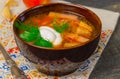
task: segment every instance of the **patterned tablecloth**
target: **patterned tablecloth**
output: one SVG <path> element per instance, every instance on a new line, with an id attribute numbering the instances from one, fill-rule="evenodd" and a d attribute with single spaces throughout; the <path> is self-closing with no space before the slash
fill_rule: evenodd
<path id="1" fill-rule="evenodd" d="M 8 52 L 9 52 L 9 54 L 15 61 L 20 68 L 21 69 L 25 72 L 28 77 L 28 79 L 88 79 L 90 74 L 92 71 L 96 63 L 100 57 L 102 53 L 102 52 L 106 45 L 109 40 L 109 39 L 115 28 L 119 15 L 119 13 L 109 11 L 105 10 L 99 9 L 88 7 L 86 7 L 92 10 L 99 16 L 102 21 L 103 26 L 102 30 L 101 37 L 98 47 L 93 55 L 82 64 L 74 73 L 64 76 L 61 77 L 51 76 L 46 75 L 39 72 L 37 70 L 32 63 L 27 60 L 20 52 L 17 46 L 16 45 L 13 34 L 12 28 L 12 24 L 13 20 L 9 20 L 2 17 L 0 13 L 0 41 Z M 9 68 L 6 63 L 3 56 L 0 51 L 0 79 L 13 79 Z M 11 7 L 10 9 L 13 15 L 13 17 L 15 17 L 20 13 L 26 9 L 27 9 L 23 3 L 22 0 L 15 0 L 19 2 L 19 5 L 15 7 Z M 4 2 L 7 0 L 0 0 L 0 11 L 1 13 L 4 6 Z M 111 20 L 112 17 L 112 22 Z"/>

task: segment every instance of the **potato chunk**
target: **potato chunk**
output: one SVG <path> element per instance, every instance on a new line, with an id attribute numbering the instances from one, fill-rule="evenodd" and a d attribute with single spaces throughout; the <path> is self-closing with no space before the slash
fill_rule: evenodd
<path id="1" fill-rule="evenodd" d="M 90 32 L 94 31 L 93 30 L 91 26 L 90 26 L 86 23 L 82 21 L 81 20 L 79 25 L 80 27 L 85 29 L 89 31 Z"/>

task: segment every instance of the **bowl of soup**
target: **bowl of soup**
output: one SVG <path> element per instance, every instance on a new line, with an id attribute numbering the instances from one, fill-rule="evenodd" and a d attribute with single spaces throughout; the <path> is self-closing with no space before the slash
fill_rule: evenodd
<path id="1" fill-rule="evenodd" d="M 92 11 L 80 5 L 61 3 L 53 3 L 46 5 L 38 6 L 25 10 L 25 11 L 18 15 L 13 24 L 13 29 L 14 35 L 17 45 L 19 48 L 21 52 L 28 60 L 32 62 L 39 71 L 49 75 L 55 75 L 59 76 L 64 75 L 71 73 L 77 69 L 78 69 L 81 64 L 93 54 L 98 44 L 100 38 L 101 30 L 101 22 L 98 16 Z"/>

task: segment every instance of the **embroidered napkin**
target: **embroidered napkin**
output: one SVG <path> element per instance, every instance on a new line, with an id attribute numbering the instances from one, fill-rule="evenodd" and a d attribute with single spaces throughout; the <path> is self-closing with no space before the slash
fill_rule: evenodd
<path id="1" fill-rule="evenodd" d="M 37 71 L 37 70 L 32 63 L 27 60 L 24 56 L 22 56 L 17 47 L 13 36 L 12 27 L 12 21 L 4 19 L 0 13 L 0 41 L 4 46 L 5 48 L 9 53 L 11 57 L 12 58 L 13 58 L 21 69 L 27 74 L 28 78 L 29 79 L 88 79 L 96 63 L 99 59 L 106 45 L 109 40 L 109 39 L 113 32 L 117 23 L 118 17 L 119 17 L 119 13 L 106 10 L 94 8 L 85 6 L 86 7 L 90 9 L 96 13 L 100 18 L 102 22 L 102 31 L 100 41 L 98 47 L 93 55 L 82 64 L 74 73 L 64 76 L 60 77 L 50 76 L 43 74 Z M 12 79 L 12 74 L 11 76 L 10 70 L 6 63 L 2 54 L 0 52 L 0 79 Z M 26 9 L 27 9 L 23 3 L 22 0 L 15 0 L 19 2 L 19 5 L 15 7 L 11 7 L 10 9 L 13 15 L 16 16 L 20 13 Z M 0 11 L 1 13 L 4 6 L 4 2 L 7 0 L 0 0 Z M 57 1 L 56 0 L 52 0 L 55 1 Z M 64 1 L 59 1 L 62 2 Z M 112 17 L 112 21 L 111 19 Z M 57 0 L 58 1 L 60 0 Z"/>

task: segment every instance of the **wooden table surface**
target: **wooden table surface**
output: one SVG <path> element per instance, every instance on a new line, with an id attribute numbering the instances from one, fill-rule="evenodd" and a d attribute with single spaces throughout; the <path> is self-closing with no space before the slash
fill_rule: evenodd
<path id="1" fill-rule="evenodd" d="M 115 31 L 114 31 L 112 36 L 111 36 L 110 40 L 107 45 L 103 52 L 101 57 L 97 63 L 92 73 L 91 74 L 89 79 L 120 79 L 120 18 L 119 18 Z M 101 8 L 117 12 L 120 12 L 120 0 L 65 0 L 73 3 L 78 3 L 84 5 L 90 6 L 92 7 Z M 112 18 L 111 19 L 112 21 Z"/>

